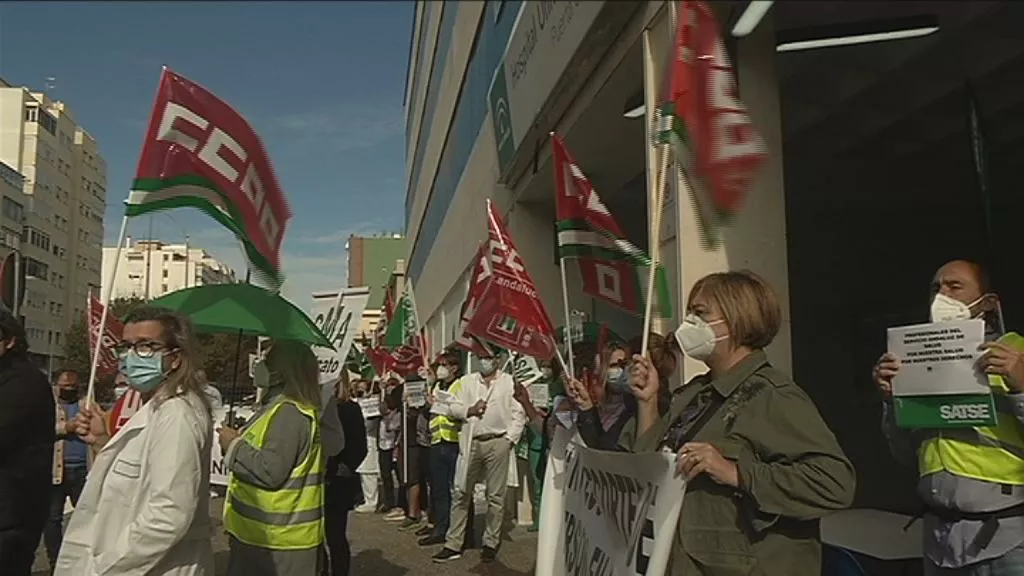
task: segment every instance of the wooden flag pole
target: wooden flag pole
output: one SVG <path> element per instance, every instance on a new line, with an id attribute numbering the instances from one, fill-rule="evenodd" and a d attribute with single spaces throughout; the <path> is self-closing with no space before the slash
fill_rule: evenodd
<path id="1" fill-rule="evenodd" d="M 656 187 L 655 209 L 652 215 L 652 228 L 650 258 L 651 262 L 648 273 L 648 283 L 646 291 L 645 310 L 641 349 L 641 354 L 647 354 L 653 310 L 653 303 L 655 296 L 656 273 L 660 257 L 660 232 L 665 192 L 668 179 L 667 175 L 669 155 L 668 144 L 663 144 L 659 146 L 661 153 L 661 161 L 658 174 L 656 174 Z"/>

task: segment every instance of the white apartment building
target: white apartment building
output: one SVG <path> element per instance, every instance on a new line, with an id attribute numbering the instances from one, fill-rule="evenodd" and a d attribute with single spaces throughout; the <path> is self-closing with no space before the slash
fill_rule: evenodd
<path id="1" fill-rule="evenodd" d="M 3 202 L 2 232 L 5 238 L 18 236 L 27 277 L 25 298 L 21 308 L 33 358 L 42 367 L 58 367 L 64 356 L 65 336 L 70 326 L 84 314 L 87 293 L 92 288 L 99 288 L 106 187 L 106 163 L 99 152 L 97 143 L 77 122 L 66 103 L 52 100 L 45 94 L 0 81 L 0 162 L 23 176 L 22 197 L 5 192 Z"/>
<path id="2" fill-rule="evenodd" d="M 104 247 L 102 259 L 102 282 L 109 282 L 112 266 L 118 257 L 116 275 L 113 281 L 112 299 L 137 297 L 149 300 L 181 289 L 204 285 L 237 282 L 234 269 L 216 259 L 203 249 L 185 244 L 168 244 L 158 240 L 132 242 L 129 238 L 119 256 L 117 247 Z M 108 289 L 104 283 L 103 294 Z"/>

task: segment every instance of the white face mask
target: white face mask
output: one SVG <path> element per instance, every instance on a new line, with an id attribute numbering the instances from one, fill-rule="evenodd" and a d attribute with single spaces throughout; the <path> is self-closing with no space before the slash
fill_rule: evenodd
<path id="1" fill-rule="evenodd" d="M 436 374 L 436 379 L 443 381 L 447 381 L 450 376 L 450 372 L 447 366 L 441 366 L 437 367 Z"/>
<path id="2" fill-rule="evenodd" d="M 257 361 L 254 366 L 253 385 L 257 388 L 266 389 L 270 387 L 270 372 L 264 360 Z"/>
<path id="3" fill-rule="evenodd" d="M 480 359 L 480 373 L 485 376 L 489 376 L 496 371 L 496 363 L 494 359 L 490 358 Z"/>
<path id="4" fill-rule="evenodd" d="M 982 298 L 976 300 L 970 304 L 965 304 L 957 300 L 940 293 L 937 293 L 933 299 L 930 310 L 931 322 L 947 322 L 961 320 L 967 320 L 973 317 L 970 308 L 980 302 Z"/>
<path id="5" fill-rule="evenodd" d="M 717 342 L 727 339 L 729 335 L 717 337 L 712 327 L 717 324 L 721 324 L 725 320 L 719 320 L 709 323 L 694 314 L 689 314 L 676 330 L 675 335 L 677 340 L 685 354 L 698 361 L 705 361 L 710 357 Z"/>

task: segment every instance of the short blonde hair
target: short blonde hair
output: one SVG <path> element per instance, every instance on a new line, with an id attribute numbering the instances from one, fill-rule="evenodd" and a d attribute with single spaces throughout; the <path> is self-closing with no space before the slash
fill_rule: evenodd
<path id="1" fill-rule="evenodd" d="M 720 312 L 729 331 L 731 341 L 737 346 L 743 346 L 753 349 L 763 349 L 771 343 L 779 332 L 781 321 L 781 308 L 775 291 L 762 277 L 752 272 L 744 270 L 710 274 L 700 279 L 694 286 L 690 293 L 687 304 L 688 309 L 692 307 L 695 298 L 701 296 L 716 306 Z"/>
<path id="2" fill-rule="evenodd" d="M 299 403 L 320 410 L 321 400 L 319 377 L 319 364 L 315 354 L 309 346 L 301 342 L 286 340 L 277 340 L 271 345 L 266 357 L 266 363 L 273 379 L 277 379 L 283 386 L 282 394 L 287 397 Z"/>

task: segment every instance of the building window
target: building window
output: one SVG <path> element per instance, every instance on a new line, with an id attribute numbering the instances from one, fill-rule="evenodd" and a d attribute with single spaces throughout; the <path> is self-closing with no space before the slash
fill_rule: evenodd
<path id="1" fill-rule="evenodd" d="M 24 206 L 21 204 L 5 196 L 2 201 L 2 209 L 3 215 L 21 224 L 24 218 Z"/>
<path id="2" fill-rule="evenodd" d="M 49 272 L 48 265 L 30 257 L 25 257 L 24 259 L 26 270 L 26 275 L 35 278 L 45 280 L 49 277 Z"/>
<path id="3" fill-rule="evenodd" d="M 47 234 L 30 227 L 25 227 L 25 233 L 30 244 L 39 248 L 45 251 L 49 251 L 51 247 L 51 239 Z"/>
<path id="4" fill-rule="evenodd" d="M 169 271 L 166 269 L 164 269 L 163 272 L 163 278 L 166 279 L 169 277 Z"/>
<path id="5" fill-rule="evenodd" d="M 33 105 L 25 106 L 25 113 L 24 118 L 26 122 L 37 122 L 38 116 L 38 107 Z"/>
<path id="6" fill-rule="evenodd" d="M 18 248 L 20 243 L 21 234 L 4 226 L 0 231 L 0 242 L 2 242 L 3 246 L 10 248 Z"/>
<path id="7" fill-rule="evenodd" d="M 39 120 L 39 124 L 41 127 L 52 135 L 56 136 L 57 126 L 57 122 L 56 118 L 46 111 L 42 111 L 38 114 Z"/>

